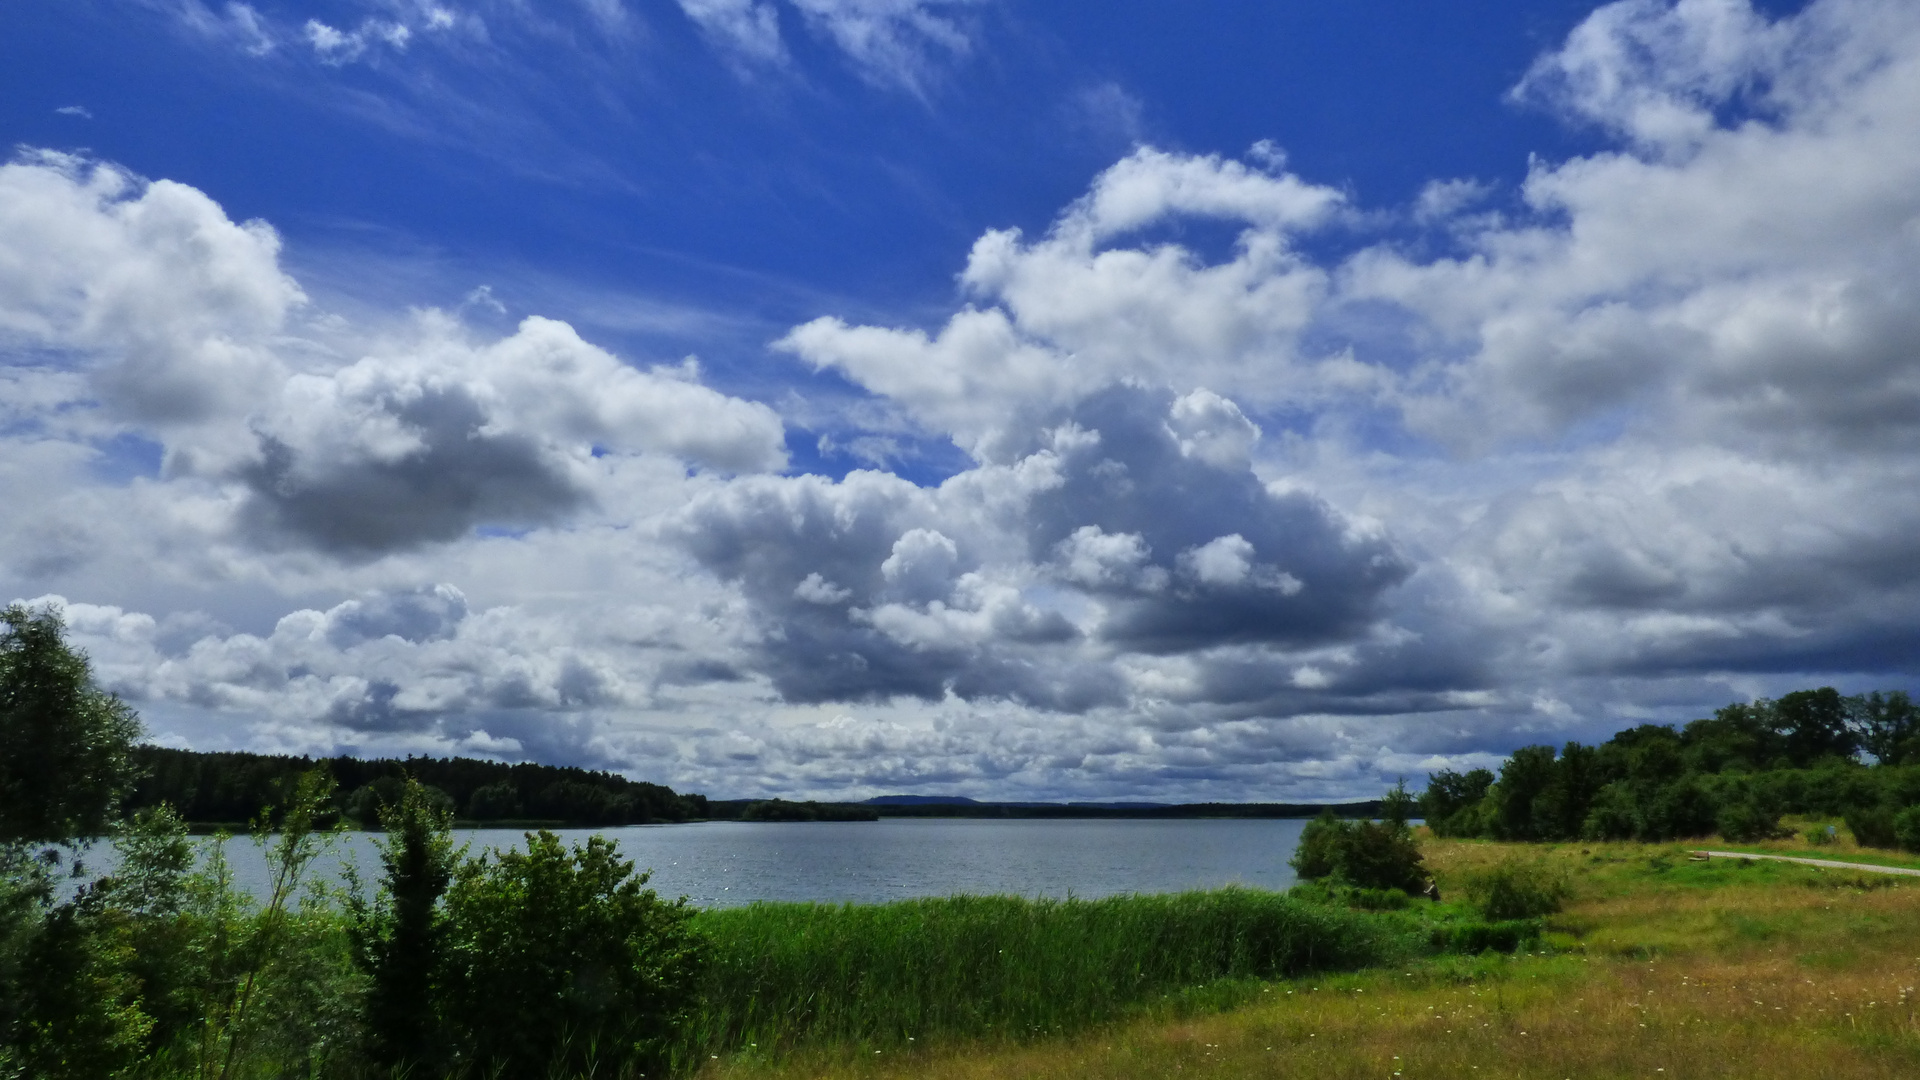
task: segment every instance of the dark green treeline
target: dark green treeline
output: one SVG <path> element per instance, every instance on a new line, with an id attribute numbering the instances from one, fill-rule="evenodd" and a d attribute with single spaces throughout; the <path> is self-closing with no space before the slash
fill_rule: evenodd
<path id="1" fill-rule="evenodd" d="M 1827 686 L 1725 707 L 1681 727 L 1646 724 L 1623 730 L 1601 745 L 1529 746 L 1514 752 L 1499 771 L 1436 772 L 1419 806 L 1436 835 L 1529 841 L 1637 839 L 1655 841 L 1719 834 L 1732 842 L 1781 837 L 1780 818 L 1787 814 L 1844 819 L 1860 844 L 1920 850 L 1920 712 L 1904 691 L 1846 696 Z"/>
<path id="2" fill-rule="evenodd" d="M 205 824 L 247 823 L 267 807 L 282 804 L 291 781 L 317 766 L 328 772 L 338 785 L 333 810 L 347 819 L 371 828 L 382 806 L 394 804 L 408 777 L 418 780 L 449 814 L 473 822 L 534 821 L 583 826 L 610 826 L 703 819 L 710 815 L 704 795 L 678 793 L 663 785 L 629 780 L 613 773 L 526 763 L 513 765 L 466 758 L 409 757 L 405 759 L 310 758 L 231 752 L 207 753 L 140 745 L 132 750 L 140 774 L 125 804 L 129 812 L 168 804 L 187 821 Z"/>

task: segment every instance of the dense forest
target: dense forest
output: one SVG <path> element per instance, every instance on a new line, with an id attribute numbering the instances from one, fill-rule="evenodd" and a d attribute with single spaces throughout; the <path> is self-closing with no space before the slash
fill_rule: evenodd
<path id="1" fill-rule="evenodd" d="M 1904 691 L 1845 696 L 1826 687 L 1722 707 L 1711 717 L 1675 726 L 1645 724 L 1624 730 L 1595 747 L 1571 741 L 1558 751 L 1550 745 L 1523 746 L 1504 762 L 1497 776 L 1487 769 L 1434 773 L 1419 806 L 1436 835 L 1525 841 L 1634 839 L 1653 841 L 1718 834 L 1731 841 L 1783 837 L 1782 815 L 1843 818 L 1860 844 L 1920 850 L 1920 711 Z M 1820 844 L 1827 834 L 1818 830 L 1807 839 Z"/>
<path id="2" fill-rule="evenodd" d="M 632 781 L 612 773 L 526 763 L 512 765 L 475 759 L 416 757 L 401 759 L 312 758 L 232 752 L 203 753 L 140 745 L 132 750 L 139 776 L 125 804 L 134 811 L 167 804 L 188 822 L 203 824 L 245 824 L 267 807 L 282 803 L 291 780 L 318 767 L 326 771 L 338 786 L 331 805 L 336 814 L 364 827 L 376 827 L 379 808 L 394 802 L 408 777 L 422 783 L 430 799 L 455 818 L 478 823 L 529 821 L 581 826 L 611 826 L 704 819 L 710 815 L 704 795 L 682 795 L 663 785 Z"/>

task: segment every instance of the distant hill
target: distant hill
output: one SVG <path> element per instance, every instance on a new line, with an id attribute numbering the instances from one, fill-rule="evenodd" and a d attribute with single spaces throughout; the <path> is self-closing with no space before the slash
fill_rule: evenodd
<path id="1" fill-rule="evenodd" d="M 1140 802 L 1081 802 L 1059 803 L 1029 802 L 983 802 L 959 796 L 913 796 L 895 795 L 872 798 L 860 805 L 872 807 L 884 818 L 938 818 L 942 817 L 1071 819 L 1076 818 L 1205 818 L 1272 819 L 1309 818 L 1329 810 L 1340 817 L 1366 817 L 1378 814 L 1379 800 L 1332 804 L 1250 803 L 1214 803 L 1168 804 Z"/>

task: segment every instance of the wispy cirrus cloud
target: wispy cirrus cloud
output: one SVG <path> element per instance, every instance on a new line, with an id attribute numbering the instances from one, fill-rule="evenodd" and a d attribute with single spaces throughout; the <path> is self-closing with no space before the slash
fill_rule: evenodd
<path id="1" fill-rule="evenodd" d="M 786 0 L 787 6 L 804 26 L 832 44 L 862 78 L 881 86 L 921 94 L 946 62 L 966 56 L 975 45 L 975 31 L 968 21 L 969 9 L 978 8 L 985 0 Z M 680 7 L 726 57 L 746 66 L 787 67 L 793 58 L 782 33 L 781 5 L 774 0 L 679 0 Z"/>

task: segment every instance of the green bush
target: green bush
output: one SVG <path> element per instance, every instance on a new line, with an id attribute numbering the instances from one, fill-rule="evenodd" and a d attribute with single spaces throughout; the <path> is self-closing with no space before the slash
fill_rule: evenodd
<path id="1" fill-rule="evenodd" d="M 1895 815 L 1890 808 L 1883 806 L 1870 806 L 1849 811 L 1844 818 L 1857 843 L 1863 846 L 1890 849 L 1900 846 L 1895 826 Z"/>
<path id="2" fill-rule="evenodd" d="M 1312 881 L 1330 878 L 1361 889 L 1384 890 L 1396 889 L 1409 894 L 1425 892 L 1431 881 L 1417 846 L 1404 819 L 1379 821 L 1341 821 L 1327 812 L 1307 824 L 1290 864 L 1302 880 Z"/>
<path id="3" fill-rule="evenodd" d="M 1537 919 L 1516 919 L 1487 922 L 1472 922 L 1440 926 L 1432 931 L 1432 948 L 1438 952 L 1474 955 L 1491 950 L 1510 953 L 1538 939 L 1542 929 Z"/>
<path id="4" fill-rule="evenodd" d="M 1741 843 L 1780 838 L 1790 834 L 1790 830 L 1783 830 L 1779 823 L 1780 813 L 1759 798 L 1749 797 L 1728 802 L 1719 809 L 1716 819 L 1719 834 L 1728 841 Z"/>
<path id="5" fill-rule="evenodd" d="M 1912 852 L 1920 852 L 1920 806 L 1913 806 L 1905 809 L 1894 815 L 1892 823 L 1896 841 L 1902 849 Z"/>
<path id="6" fill-rule="evenodd" d="M 1629 786 L 1622 780 L 1604 786 L 1597 795 L 1583 823 L 1581 834 L 1587 840 L 1615 841 L 1632 839 L 1639 831 L 1634 798 Z"/>
<path id="7" fill-rule="evenodd" d="M 1468 896 L 1487 919 L 1497 921 L 1530 919 L 1558 912 L 1572 893 L 1564 877 L 1552 874 L 1539 865 L 1508 861 L 1487 872 L 1469 877 L 1465 887 Z"/>
<path id="8" fill-rule="evenodd" d="M 678 1031 L 691 1009 L 700 952 L 685 902 L 663 902 L 605 837 L 595 836 L 567 851 L 550 831 L 527 835 L 528 849 L 467 861 L 456 872 L 446 896 L 444 1018 L 456 1041 L 456 1053 L 482 1075 L 531 1076 L 560 1071 L 588 1072 L 610 1065 L 617 1071 L 659 1075 L 667 1070 Z"/>
<path id="9" fill-rule="evenodd" d="M 467 815 L 470 819 L 484 821 L 517 818 L 523 816 L 524 811 L 518 790 L 512 783 L 502 780 L 476 788 L 468 801 Z"/>

